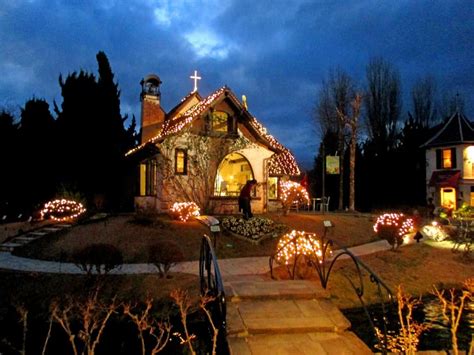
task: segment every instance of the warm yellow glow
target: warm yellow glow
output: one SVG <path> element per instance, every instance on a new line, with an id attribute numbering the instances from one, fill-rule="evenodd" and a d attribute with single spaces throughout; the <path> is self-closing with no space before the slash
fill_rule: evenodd
<path id="1" fill-rule="evenodd" d="M 465 153 L 466 159 L 472 163 L 474 163 L 474 146 L 470 146 L 466 148 Z"/>
<path id="2" fill-rule="evenodd" d="M 456 189 L 454 188 L 448 187 L 450 188 L 441 188 L 440 194 L 441 196 L 441 206 L 446 208 L 452 210 L 456 209 Z"/>
<path id="3" fill-rule="evenodd" d="M 146 164 L 140 164 L 140 196 L 145 196 L 146 194 Z"/>
<path id="4" fill-rule="evenodd" d="M 452 153 L 451 149 L 445 149 L 443 150 L 442 151 L 442 163 L 443 168 L 452 168 Z"/>
<path id="5" fill-rule="evenodd" d="M 316 234 L 293 230 L 291 233 L 286 234 L 280 238 L 277 248 L 277 252 L 275 258 L 278 263 L 288 265 L 293 264 L 296 259 L 301 256 L 306 257 L 307 261 L 311 260 L 315 262 L 322 263 L 323 261 L 323 254 L 321 242 Z M 332 253 L 328 247 L 325 257 L 329 257 Z"/>
<path id="6" fill-rule="evenodd" d="M 200 214 L 200 210 L 196 203 L 192 202 L 175 202 L 171 208 L 170 210 L 171 214 L 174 218 L 184 222 L 194 217 L 198 217 Z"/>
<path id="7" fill-rule="evenodd" d="M 177 173 L 181 174 L 185 172 L 185 154 L 186 154 L 184 150 L 176 150 L 176 173 Z"/>
<path id="8" fill-rule="evenodd" d="M 300 184 L 296 182 L 290 181 L 281 181 L 280 183 L 281 199 L 284 205 L 291 203 L 298 200 L 309 205 L 310 201 L 309 199 L 309 195 L 306 189 Z"/>
<path id="9" fill-rule="evenodd" d="M 247 159 L 242 155 L 238 153 L 231 153 L 224 158 L 219 167 L 215 182 L 214 193 L 215 196 L 239 196 L 240 191 L 247 181 L 253 179 L 252 169 Z"/>
<path id="10" fill-rule="evenodd" d="M 71 200 L 62 199 L 58 199 L 46 203 L 41 211 L 42 218 L 50 218 L 56 221 L 60 221 L 61 222 L 73 220 L 85 212 L 86 210 L 81 203 Z"/>

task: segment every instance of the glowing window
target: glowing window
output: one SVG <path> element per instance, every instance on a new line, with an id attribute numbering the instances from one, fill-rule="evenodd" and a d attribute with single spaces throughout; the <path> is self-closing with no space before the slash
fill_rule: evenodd
<path id="1" fill-rule="evenodd" d="M 184 149 L 176 149 L 175 152 L 175 174 L 184 175 L 188 174 L 187 173 L 187 151 Z"/>
<path id="2" fill-rule="evenodd" d="M 215 182 L 214 193 L 215 196 L 239 196 L 241 188 L 244 186 L 247 181 L 253 179 L 253 173 L 250 165 L 247 159 L 239 153 L 233 153 L 226 156 L 221 163 L 218 169 Z M 253 194 L 255 194 L 254 190 Z"/>
<path id="3" fill-rule="evenodd" d="M 140 164 L 140 196 L 155 196 L 157 193 L 157 164 L 156 160 L 149 160 Z"/>
<path id="4" fill-rule="evenodd" d="M 268 198 L 271 199 L 277 199 L 278 197 L 278 177 L 269 177 L 268 180 L 267 184 L 268 188 Z"/>
<path id="5" fill-rule="evenodd" d="M 442 152 L 442 167 L 446 169 L 452 168 L 452 150 L 450 149 L 443 149 Z"/>

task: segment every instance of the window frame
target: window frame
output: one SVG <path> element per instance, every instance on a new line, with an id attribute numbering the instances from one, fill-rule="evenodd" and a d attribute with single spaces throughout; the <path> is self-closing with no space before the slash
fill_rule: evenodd
<path id="1" fill-rule="evenodd" d="M 156 159 L 149 159 L 140 163 L 140 177 L 139 196 L 157 196 L 157 169 L 158 164 Z M 144 186 L 141 185 L 144 184 Z"/>
<path id="2" fill-rule="evenodd" d="M 187 149 L 181 148 L 175 148 L 174 165 L 175 169 L 175 175 L 187 175 L 187 165 L 188 158 Z M 181 152 L 183 154 L 182 161 L 182 170 L 179 170 L 178 160 L 181 159 L 179 156 Z"/>

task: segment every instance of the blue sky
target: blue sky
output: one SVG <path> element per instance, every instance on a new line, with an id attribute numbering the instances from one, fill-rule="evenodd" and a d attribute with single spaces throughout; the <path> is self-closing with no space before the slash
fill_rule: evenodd
<path id="1" fill-rule="evenodd" d="M 403 94 L 403 118 L 411 108 L 409 95 L 413 81 L 428 74 L 436 78 L 439 94 L 460 92 L 466 102 L 466 115 L 474 121 L 474 3 L 470 0 L 457 1 L 389 0 L 330 1 L 228 0 L 0 0 L 0 107 L 16 110 L 33 96 L 61 103 L 58 76 L 82 69 L 97 73 L 95 54 L 100 50 L 106 51 L 121 90 L 122 114 L 139 116 L 139 81 L 148 73 L 156 73 L 162 80 L 162 100 L 165 110 L 169 110 L 194 87 L 190 76 L 196 69 L 200 75 L 199 92 L 205 96 L 226 83 L 239 97 L 245 93 L 251 111 L 281 143 L 290 148 L 303 168 L 310 168 L 320 139 L 312 114 L 319 86 L 331 68 L 340 67 L 349 73 L 362 89 L 365 84 L 365 67 L 371 57 L 382 56 L 400 71 Z"/>

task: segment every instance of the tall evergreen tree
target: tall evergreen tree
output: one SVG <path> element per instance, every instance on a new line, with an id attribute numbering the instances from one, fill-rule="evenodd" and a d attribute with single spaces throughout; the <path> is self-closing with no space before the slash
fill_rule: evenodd
<path id="1" fill-rule="evenodd" d="M 5 110 L 0 110 L 0 167 L 2 171 L 0 174 L 0 212 L 2 216 L 10 211 L 17 204 L 16 197 L 16 193 L 20 187 L 17 182 L 16 176 L 17 164 L 18 160 L 17 156 L 18 126 L 15 122 L 14 115 Z"/>
<path id="2" fill-rule="evenodd" d="M 18 151 L 20 164 L 17 171 L 18 176 L 18 180 L 22 188 L 18 190 L 18 195 L 22 197 L 23 205 L 32 207 L 40 204 L 51 198 L 55 190 L 55 168 L 54 159 L 55 155 L 54 138 L 55 122 L 49 109 L 49 105 L 44 99 L 33 99 L 27 101 L 21 111 L 21 117 L 19 129 L 19 147 Z"/>

